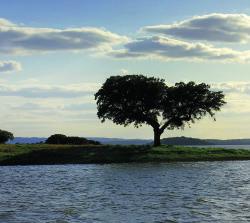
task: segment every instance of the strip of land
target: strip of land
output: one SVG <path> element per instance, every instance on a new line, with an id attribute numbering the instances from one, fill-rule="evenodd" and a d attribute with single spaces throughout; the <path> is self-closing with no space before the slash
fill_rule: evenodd
<path id="1" fill-rule="evenodd" d="M 0 145 L 0 165 L 31 165 L 54 164 L 93 164 L 116 163 L 141 162 L 166 162 L 189 161 L 211 161 L 234 160 L 250 160 L 250 150 L 238 149 L 210 148 L 199 148 L 176 146 L 162 146 L 158 147 L 144 146 L 127 146 L 105 145 L 84 145 L 79 146 L 69 145 L 26 144 L 20 144 L 18 145 Z"/>

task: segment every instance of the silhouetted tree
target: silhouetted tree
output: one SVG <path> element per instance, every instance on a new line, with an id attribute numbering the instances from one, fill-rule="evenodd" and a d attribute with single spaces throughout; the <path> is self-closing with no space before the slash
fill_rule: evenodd
<path id="1" fill-rule="evenodd" d="M 185 124 L 193 123 L 207 114 L 214 118 L 215 112 L 220 110 L 221 106 L 225 104 L 224 95 L 221 91 L 211 91 L 210 86 L 204 83 L 198 84 L 191 82 L 185 83 L 181 82 L 169 87 L 165 84 L 165 80 L 152 77 L 146 77 L 142 75 L 126 75 L 124 76 L 112 76 L 106 80 L 106 81 L 95 95 L 95 100 L 97 100 L 98 117 L 99 117 L 103 123 L 106 119 L 112 120 L 116 124 L 127 126 L 132 123 L 137 127 L 146 124 L 152 126 L 154 131 L 154 145 L 156 146 L 160 145 L 160 137 L 165 129 L 184 128 Z"/>
<path id="2" fill-rule="evenodd" d="M 14 138 L 13 134 L 10 132 L 4 130 L 0 130 L 0 141 L 1 145 L 3 143 L 5 143 L 9 140 L 13 140 Z"/>

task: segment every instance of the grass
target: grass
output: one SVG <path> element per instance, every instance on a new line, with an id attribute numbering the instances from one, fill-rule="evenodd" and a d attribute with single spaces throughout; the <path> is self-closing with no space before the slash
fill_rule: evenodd
<path id="1" fill-rule="evenodd" d="M 0 165 L 24 165 L 47 164 L 67 164 L 100 163 L 111 163 L 134 162 L 164 162 L 187 161 L 205 161 L 228 160 L 250 160 L 250 150 L 237 149 L 209 148 L 199 148 L 176 146 L 162 146 L 158 147 L 142 146 L 123 146 L 101 145 L 90 145 L 80 146 L 66 145 L 28 144 L 21 144 L 17 145 L 0 145 Z"/>

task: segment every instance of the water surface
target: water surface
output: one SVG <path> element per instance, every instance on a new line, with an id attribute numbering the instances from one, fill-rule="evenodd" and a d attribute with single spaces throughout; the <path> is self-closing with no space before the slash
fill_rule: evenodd
<path id="1" fill-rule="evenodd" d="M 243 149 L 250 150 L 250 145 L 195 145 L 191 146 L 187 146 L 189 147 L 193 147 L 206 148 L 218 148 L 233 149 Z"/>
<path id="2" fill-rule="evenodd" d="M 225 162 L 199 162 L 152 164 L 120 164 L 98 165 L 69 165 L 0 167 L 0 223 L 65 223 L 69 222 L 76 223 L 90 223 L 95 222 L 120 223 L 185 222 L 250 222 L 250 161 L 227 161 Z"/>

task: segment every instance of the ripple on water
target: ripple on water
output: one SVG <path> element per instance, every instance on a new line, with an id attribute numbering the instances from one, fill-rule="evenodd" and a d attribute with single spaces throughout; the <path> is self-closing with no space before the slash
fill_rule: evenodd
<path id="1" fill-rule="evenodd" d="M 250 161 L 235 161 L 233 162 L 207 162 L 185 163 L 149 164 L 78 165 L 32 166 L 0 167 L 0 222 L 7 223 L 65 223 L 72 222 L 76 223 L 121 222 L 131 223 L 172 222 L 250 222 Z"/>

